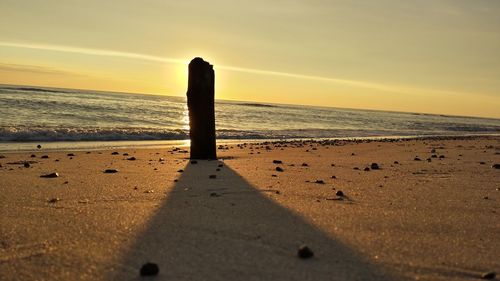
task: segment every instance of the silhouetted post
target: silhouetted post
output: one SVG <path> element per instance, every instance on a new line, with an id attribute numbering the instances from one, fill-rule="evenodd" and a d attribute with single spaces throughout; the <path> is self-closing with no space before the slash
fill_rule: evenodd
<path id="1" fill-rule="evenodd" d="M 187 96 L 187 100 L 189 113 L 190 133 L 191 146 L 190 155 L 190 159 L 217 159 L 216 152 L 215 120 L 214 99 L 214 73 L 213 66 L 201 58 L 197 57 L 189 63 L 189 72 Z"/>

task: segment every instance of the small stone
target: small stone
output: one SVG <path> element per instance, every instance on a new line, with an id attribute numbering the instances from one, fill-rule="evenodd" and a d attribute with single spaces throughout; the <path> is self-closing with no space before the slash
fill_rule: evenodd
<path id="1" fill-rule="evenodd" d="M 37 148 L 40 149 L 43 147 L 39 144 L 38 146 L 37 144 Z"/>
<path id="2" fill-rule="evenodd" d="M 308 247 L 304 245 L 303 245 L 299 247 L 297 254 L 299 258 L 304 259 L 312 258 L 314 255 L 313 251 Z"/>
<path id="3" fill-rule="evenodd" d="M 492 168 L 496 169 L 500 169 L 500 164 L 494 164 L 493 163 Z"/>
<path id="4" fill-rule="evenodd" d="M 336 192 L 336 196 L 343 197 L 344 195 L 344 193 L 340 190 Z"/>
<path id="5" fill-rule="evenodd" d="M 182 169 L 180 169 L 176 172 L 183 173 L 185 171 Z"/>
<path id="6" fill-rule="evenodd" d="M 214 192 L 210 193 L 210 196 L 213 197 L 218 197 L 221 195 L 217 194 L 219 193 Z"/>
<path id="7" fill-rule="evenodd" d="M 48 155 L 44 155 L 40 157 L 43 159 L 47 159 L 50 157 Z"/>
<path id="8" fill-rule="evenodd" d="M 359 170 L 359 168 L 357 167 L 352 168 L 355 170 Z"/>
<path id="9" fill-rule="evenodd" d="M 219 166 L 217 167 L 222 168 L 224 165 L 222 163 L 217 165 Z"/>
<path id="10" fill-rule="evenodd" d="M 119 155 L 119 153 L 117 152 L 112 152 L 111 155 Z"/>
<path id="11" fill-rule="evenodd" d="M 163 158 L 159 158 L 159 162 L 164 162 L 166 160 Z"/>
<path id="12" fill-rule="evenodd" d="M 215 179 L 216 177 L 216 175 L 212 174 L 213 175 L 209 175 L 209 179 Z"/>
<path id="13" fill-rule="evenodd" d="M 338 178 L 334 175 L 330 177 L 333 179 L 337 179 Z"/>
<path id="14" fill-rule="evenodd" d="M 46 178 L 55 178 L 59 177 L 59 174 L 56 172 L 53 173 L 42 175 L 39 177 Z"/>
<path id="15" fill-rule="evenodd" d="M 279 167 L 277 167 L 274 169 L 278 172 L 284 172 L 283 168 L 282 168 L 278 166 Z"/>
<path id="16" fill-rule="evenodd" d="M 26 162 L 25 161 L 24 166 L 25 168 L 29 168 L 30 167 L 30 163 Z"/>
<path id="17" fill-rule="evenodd" d="M 320 184 L 325 184 L 325 182 L 323 180 L 319 179 L 318 178 L 315 182 L 315 183 Z"/>
<path id="18" fill-rule="evenodd" d="M 193 160 L 189 163 L 194 164 L 198 164 L 198 161 L 194 160 Z"/>
<path id="19" fill-rule="evenodd" d="M 220 168 L 216 168 L 216 171 L 220 171 L 221 169 Z"/>
<path id="20" fill-rule="evenodd" d="M 151 276 L 158 275 L 159 271 L 159 268 L 157 264 L 148 262 L 141 267 L 140 271 L 140 275 L 143 276 Z"/>
<path id="21" fill-rule="evenodd" d="M 378 170 L 379 169 L 379 165 L 376 163 L 372 163 L 371 165 L 371 169 L 374 170 Z"/>
<path id="22" fill-rule="evenodd" d="M 280 160 L 273 160 L 273 164 L 282 164 L 284 163 Z"/>
<path id="23" fill-rule="evenodd" d="M 392 162 L 395 164 L 399 164 L 399 162 L 397 161 Z"/>
<path id="24" fill-rule="evenodd" d="M 420 161 L 422 160 L 418 157 L 416 157 L 415 156 L 414 161 Z"/>
<path id="25" fill-rule="evenodd" d="M 487 163 L 484 162 L 483 161 L 479 162 L 479 164 L 483 165 Z"/>
<path id="26" fill-rule="evenodd" d="M 47 201 L 49 203 L 56 203 L 62 199 L 55 197 L 57 198 L 52 198 Z"/>
<path id="27" fill-rule="evenodd" d="M 130 161 L 135 161 L 136 159 L 136 157 L 130 157 L 126 159 Z"/>
<path id="28" fill-rule="evenodd" d="M 34 158 L 37 156 L 35 154 L 30 154 L 32 155 L 29 157 Z"/>
<path id="29" fill-rule="evenodd" d="M 439 157 L 435 154 L 431 155 L 431 158 L 435 158 Z"/>
<path id="30" fill-rule="evenodd" d="M 440 159 L 444 159 L 446 157 L 444 155 L 440 155 L 439 158 Z"/>
<path id="31" fill-rule="evenodd" d="M 106 173 L 116 173 L 119 171 L 116 169 L 107 169 L 103 172 Z"/>
<path id="32" fill-rule="evenodd" d="M 370 171 L 370 169 L 371 168 L 368 167 L 364 168 L 364 171 Z"/>
<path id="33" fill-rule="evenodd" d="M 310 166 L 306 163 L 302 163 L 302 165 L 300 166 L 306 167 Z"/>
<path id="34" fill-rule="evenodd" d="M 495 278 L 496 276 L 496 272 L 486 272 L 482 274 L 481 277 L 483 279 L 485 279 L 490 280 Z"/>
<path id="35" fill-rule="evenodd" d="M 70 153 L 66 155 L 69 157 L 73 157 L 76 155 L 74 153 Z"/>
<path id="36" fill-rule="evenodd" d="M 124 156 L 128 156 L 130 154 L 126 153 L 121 154 Z"/>

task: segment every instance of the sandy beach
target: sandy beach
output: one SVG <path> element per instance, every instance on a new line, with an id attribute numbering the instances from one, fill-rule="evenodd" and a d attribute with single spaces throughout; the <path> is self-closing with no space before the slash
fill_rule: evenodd
<path id="1" fill-rule="evenodd" d="M 218 161 L 189 162 L 187 148 L 122 149 L 114 151 L 45 151 L 34 146 L 31 152 L 0 153 L 0 280 L 410 280 L 479 280 L 482 274 L 500 271 L 500 170 L 494 166 L 500 163 L 500 137 L 465 137 L 390 141 L 343 141 L 234 144 L 218 147 Z M 155 277 L 141 277 L 138 272 L 145 262 L 157 263 L 161 272 Z M 307 245 L 315 256 L 302 260 L 296 253 L 301 245 Z M 40 177 L 57 172 L 58 177 Z M 116 169 L 116 173 L 104 173 L 108 169 Z"/>

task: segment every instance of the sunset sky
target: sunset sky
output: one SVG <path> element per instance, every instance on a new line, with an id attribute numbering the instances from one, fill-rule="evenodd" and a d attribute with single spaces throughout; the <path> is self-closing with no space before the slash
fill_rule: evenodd
<path id="1" fill-rule="evenodd" d="M 202 1 L 136 0 L 84 0 L 0 0 L 0 83 L 88 89 L 184 96 L 186 91 L 187 64 L 194 56 L 200 56 L 214 64 L 216 72 L 216 98 L 220 99 L 418 112 L 495 117 L 500 119 L 500 1 L 486 0 L 369 0 L 348 1 L 326 0 L 262 0 L 246 1 L 224 0 Z"/>

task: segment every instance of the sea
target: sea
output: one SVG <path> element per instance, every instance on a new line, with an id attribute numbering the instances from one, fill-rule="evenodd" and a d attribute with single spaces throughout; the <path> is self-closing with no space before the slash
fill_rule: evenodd
<path id="1" fill-rule="evenodd" d="M 0 85 L 0 151 L 31 150 L 39 144 L 43 144 L 44 149 L 95 149 L 137 146 L 160 146 L 168 144 L 180 145 L 188 143 L 189 135 L 189 128 L 186 98 L 170 96 L 41 87 L 8 85 Z M 218 142 L 268 140 L 370 138 L 390 138 L 436 136 L 490 135 L 500 135 L 500 119 L 455 116 L 324 107 L 217 100 L 215 104 L 217 136 Z"/>

